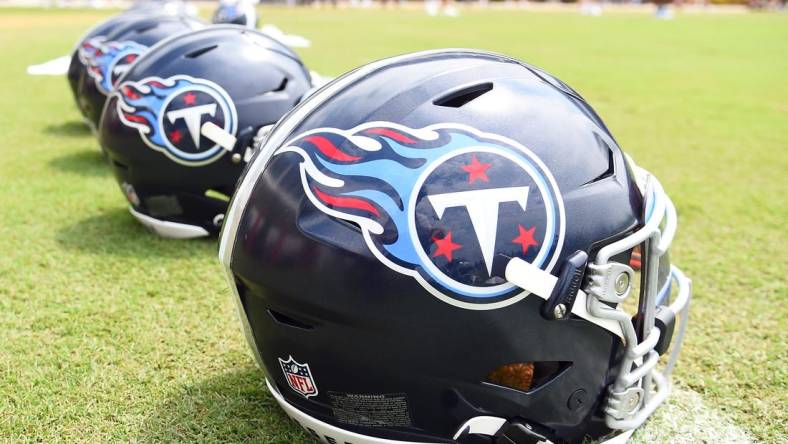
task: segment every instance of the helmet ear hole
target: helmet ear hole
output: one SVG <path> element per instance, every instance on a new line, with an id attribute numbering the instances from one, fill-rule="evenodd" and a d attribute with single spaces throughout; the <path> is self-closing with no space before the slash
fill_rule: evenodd
<path id="1" fill-rule="evenodd" d="M 491 371 L 487 378 L 487 382 L 497 385 L 514 389 L 526 392 L 533 390 L 547 383 L 552 380 L 571 366 L 571 362 L 555 361 L 538 361 L 534 362 L 527 362 L 506 364 L 498 367 Z"/>
<path id="2" fill-rule="evenodd" d="M 533 362 L 526 362 L 522 363 L 516 363 L 503 365 L 495 369 L 489 374 L 487 379 L 493 383 L 523 391 L 527 391 L 531 389 L 533 381 L 534 371 L 534 366 Z"/>

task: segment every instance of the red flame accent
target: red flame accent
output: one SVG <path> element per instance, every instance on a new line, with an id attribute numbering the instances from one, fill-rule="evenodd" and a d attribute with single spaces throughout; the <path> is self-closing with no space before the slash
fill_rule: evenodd
<path id="1" fill-rule="evenodd" d="M 389 138 L 398 142 L 412 144 L 417 142 L 409 137 L 399 132 L 386 128 L 370 128 L 366 132 L 383 136 Z"/>
<path id="2" fill-rule="evenodd" d="M 350 155 L 340 150 L 327 138 L 320 136 L 311 136 L 304 138 L 304 141 L 314 144 L 318 149 L 322 153 L 329 158 L 340 161 L 347 162 L 355 161 L 361 159 L 361 157 Z"/>
<path id="3" fill-rule="evenodd" d="M 145 124 L 149 124 L 148 120 L 145 117 L 131 114 L 127 113 L 123 113 L 125 119 L 132 122 Z"/>
<path id="4" fill-rule="evenodd" d="M 132 87 L 128 86 L 123 86 L 122 91 L 123 95 L 133 100 L 139 99 L 140 95 L 136 93 Z"/>
<path id="5" fill-rule="evenodd" d="M 375 206 L 365 200 L 359 198 L 334 196 L 323 192 L 318 187 L 313 187 L 313 190 L 317 197 L 324 203 L 333 207 L 347 208 L 363 210 L 373 214 L 378 217 L 381 215 Z"/>

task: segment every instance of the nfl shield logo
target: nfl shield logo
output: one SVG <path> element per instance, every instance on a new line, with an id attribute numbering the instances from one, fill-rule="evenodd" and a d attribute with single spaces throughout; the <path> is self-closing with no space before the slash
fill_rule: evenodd
<path id="1" fill-rule="evenodd" d="M 318 392 L 308 364 L 301 364 L 297 362 L 290 355 L 287 360 L 278 358 L 281 367 L 289 385 L 293 390 L 306 397 L 316 396 Z"/>

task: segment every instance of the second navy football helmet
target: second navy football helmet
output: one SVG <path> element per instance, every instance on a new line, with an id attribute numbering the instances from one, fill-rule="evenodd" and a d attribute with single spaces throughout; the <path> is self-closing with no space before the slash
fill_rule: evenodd
<path id="1" fill-rule="evenodd" d="M 210 27 L 173 38 L 151 49 L 131 67 L 106 103 L 100 125 L 100 143 L 107 154 L 118 182 L 130 204 L 131 213 L 141 222 L 160 235 L 181 238 L 199 237 L 218 232 L 229 200 L 241 172 L 252 153 L 256 137 L 263 137 L 273 124 L 298 103 L 311 86 L 309 73 L 297 55 L 277 41 L 261 33 L 238 26 L 224 25 Z"/>

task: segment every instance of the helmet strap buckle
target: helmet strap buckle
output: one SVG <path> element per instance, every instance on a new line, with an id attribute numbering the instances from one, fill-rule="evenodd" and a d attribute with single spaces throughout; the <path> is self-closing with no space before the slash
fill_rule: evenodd
<path id="1" fill-rule="evenodd" d="M 532 425 L 520 420 L 511 420 L 506 422 L 496 434 L 493 440 L 493 444 L 534 444 L 548 440 L 545 436 L 537 432 Z"/>
<path id="2" fill-rule="evenodd" d="M 560 269 L 556 283 L 549 297 L 542 306 L 542 314 L 545 318 L 555 320 L 560 320 L 569 318 L 571 312 L 581 286 L 583 275 L 585 271 L 588 260 L 588 254 L 582 250 L 578 250 L 565 259 Z"/>

